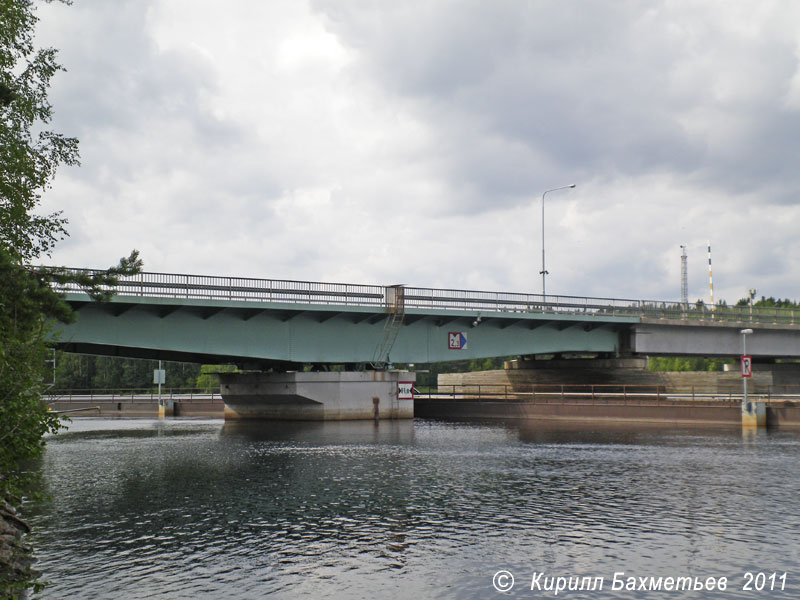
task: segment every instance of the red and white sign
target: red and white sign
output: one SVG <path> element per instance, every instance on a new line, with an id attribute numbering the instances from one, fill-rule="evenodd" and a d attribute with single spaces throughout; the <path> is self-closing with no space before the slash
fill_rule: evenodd
<path id="1" fill-rule="evenodd" d="M 398 382 L 398 400 L 413 400 L 414 396 L 413 389 L 413 382 Z"/>
<path id="2" fill-rule="evenodd" d="M 743 355 L 741 358 L 741 372 L 743 378 L 748 378 L 752 377 L 752 356 Z"/>
<path id="3" fill-rule="evenodd" d="M 448 348 L 451 350 L 467 350 L 467 336 L 466 332 L 448 332 Z"/>

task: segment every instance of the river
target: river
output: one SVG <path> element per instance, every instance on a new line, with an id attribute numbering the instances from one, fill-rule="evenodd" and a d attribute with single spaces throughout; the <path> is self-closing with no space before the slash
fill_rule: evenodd
<path id="1" fill-rule="evenodd" d="M 795 598 L 800 597 L 800 432 L 760 432 L 754 436 L 735 430 L 671 430 L 660 428 L 547 427 L 543 424 L 455 423 L 429 421 L 227 424 L 220 420 L 75 418 L 67 431 L 50 438 L 42 464 L 44 490 L 53 501 L 25 511 L 36 530 L 32 537 L 48 587 L 37 598 L 127 599 L 396 598 Z M 670 578 L 690 578 L 690 590 L 666 591 Z M 560 578 L 573 588 L 554 593 Z"/>

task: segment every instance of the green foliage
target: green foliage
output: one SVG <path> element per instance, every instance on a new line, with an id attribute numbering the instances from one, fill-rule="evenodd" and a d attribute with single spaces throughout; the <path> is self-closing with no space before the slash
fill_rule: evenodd
<path id="1" fill-rule="evenodd" d="M 238 368 L 234 365 L 203 365 L 200 369 L 200 374 L 197 376 L 195 386 L 207 392 L 219 392 L 219 379 L 216 373 L 223 373 L 238 372 Z"/>
<path id="2" fill-rule="evenodd" d="M 28 0 L 0 0 L 0 244 L 10 248 L 25 262 L 50 252 L 55 243 L 66 236 L 65 220 L 60 213 L 39 216 L 34 212 L 40 202 L 42 192 L 50 187 L 58 165 L 78 165 L 78 140 L 45 129 L 52 117 L 52 108 L 47 98 L 47 92 L 52 78 L 61 68 L 56 61 L 56 52 L 53 48 L 36 49 L 33 42 L 35 25 L 37 21 L 32 2 Z"/>
<path id="3" fill-rule="evenodd" d="M 36 19 L 32 0 L 0 0 L 0 498 L 15 501 L 37 477 L 25 467 L 31 460 L 40 456 L 44 447 L 44 434 L 58 431 L 60 425 L 56 416 L 48 412 L 41 398 L 46 385 L 40 368 L 48 354 L 46 339 L 48 324 L 54 321 L 70 322 L 73 318 L 70 308 L 53 289 L 53 284 L 77 286 L 99 300 L 109 297 L 119 276 L 136 273 L 142 267 L 136 251 L 108 272 L 92 276 L 57 268 L 37 269 L 30 265 L 43 255 L 49 255 L 55 243 L 66 237 L 65 220 L 59 212 L 43 216 L 36 213 L 43 192 L 50 187 L 59 165 L 78 165 L 78 140 L 47 130 L 52 116 L 52 108 L 47 98 L 51 78 L 60 70 L 54 48 L 36 49 L 33 42 Z M 29 567 L 18 568 L 7 556 L 6 540 L 0 537 L 0 597 L 13 597 L 25 590 L 40 587 Z"/>
<path id="4" fill-rule="evenodd" d="M 796 301 L 787 298 L 783 299 L 771 297 L 762 296 L 760 300 L 755 301 L 752 306 L 755 308 L 800 308 L 800 303 Z M 749 298 L 741 298 L 736 304 L 736 306 L 749 306 L 750 301 Z"/>
<path id="5" fill-rule="evenodd" d="M 22 472 L 24 461 L 39 456 L 44 448 L 43 437 L 44 433 L 57 431 L 59 426 L 56 416 L 49 413 L 41 400 L 43 384 L 39 368 L 46 356 L 45 335 L 47 331 L 45 316 L 68 317 L 68 309 L 47 286 L 13 261 L 9 253 L 0 246 L 0 303 L 3 309 L 0 313 L 0 424 L 0 496 L 21 495 L 23 485 L 29 478 Z"/>
<path id="6" fill-rule="evenodd" d="M 95 390 L 99 391 L 108 390 L 128 391 L 152 389 L 156 387 L 153 383 L 153 371 L 159 367 L 157 360 L 73 354 L 61 352 L 55 352 L 55 371 L 50 360 L 41 374 L 45 380 L 52 383 L 52 387 L 56 395 L 64 391 Z M 164 361 L 162 367 L 166 370 L 167 388 L 196 388 L 201 374 L 201 366 L 196 364 Z"/>
<path id="7" fill-rule="evenodd" d="M 663 372 L 688 371 L 705 371 L 714 372 L 723 370 L 723 365 L 731 362 L 729 360 L 718 358 L 688 357 L 650 357 L 648 360 L 648 366 L 649 370 Z"/>
<path id="8" fill-rule="evenodd" d="M 55 432 L 59 428 L 57 418 L 47 411 L 41 397 L 47 386 L 42 367 L 50 353 L 46 340 L 51 321 L 68 322 L 74 318 L 69 307 L 52 287 L 51 271 L 42 271 L 25 266 L 11 249 L 0 246 L 0 370 L 0 492 L 3 496 L 20 494 L 29 477 L 22 469 L 24 461 L 39 456 L 44 446 L 42 435 L 48 432 Z M 96 296 L 103 296 L 103 290 L 88 288 Z M 114 270 L 124 273 L 123 263 Z M 114 277 L 109 275 L 104 281 L 112 281 Z"/>

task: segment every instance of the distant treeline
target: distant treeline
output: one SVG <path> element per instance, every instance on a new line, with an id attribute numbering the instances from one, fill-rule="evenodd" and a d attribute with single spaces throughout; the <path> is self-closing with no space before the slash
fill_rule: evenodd
<path id="1" fill-rule="evenodd" d="M 158 367 L 158 361 L 55 352 L 55 370 L 52 363 L 53 354 L 43 370 L 44 381 L 54 383 L 53 388 L 60 390 L 134 390 L 149 389 L 157 387 L 153 382 L 154 372 Z M 215 372 L 234 370 L 232 365 L 204 365 L 189 363 L 162 361 L 162 367 L 166 372 L 166 387 L 202 389 L 210 391 L 218 388 L 218 381 Z"/>
<path id="2" fill-rule="evenodd" d="M 53 388 L 59 390 L 138 390 L 155 388 L 153 375 L 158 366 L 158 360 L 135 359 L 55 352 L 43 369 L 43 378 L 49 383 L 54 383 Z M 219 383 L 215 373 L 234 371 L 234 365 L 204 365 L 189 363 L 163 361 L 162 366 L 166 372 L 166 388 L 188 388 L 217 391 Z M 417 379 L 418 385 L 435 385 L 439 373 L 502 369 L 505 357 L 476 360 L 468 360 L 439 363 L 408 365 L 395 365 L 395 367 L 426 371 L 418 374 Z M 332 366 L 330 370 L 342 370 L 341 366 Z M 55 356 L 55 370 L 51 362 Z M 306 370 L 313 369 L 309 365 Z"/>
<path id="3" fill-rule="evenodd" d="M 769 308 L 773 307 L 782 308 L 800 308 L 800 302 L 788 299 L 783 299 L 771 297 L 767 298 L 762 296 L 760 300 L 755 301 L 753 304 L 754 307 L 764 307 Z M 749 305 L 749 298 L 742 298 L 737 302 L 736 306 L 745 306 Z"/>
<path id="4" fill-rule="evenodd" d="M 722 371 L 725 364 L 736 362 L 731 359 L 719 358 L 687 357 L 650 357 L 648 361 L 648 366 L 649 370 L 663 372 L 686 371 Z"/>

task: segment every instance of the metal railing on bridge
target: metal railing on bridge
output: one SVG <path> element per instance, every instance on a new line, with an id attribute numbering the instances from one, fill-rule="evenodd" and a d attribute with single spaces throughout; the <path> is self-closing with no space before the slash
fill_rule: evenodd
<path id="1" fill-rule="evenodd" d="M 800 309 L 694 304 L 680 302 L 555 295 L 413 287 L 405 286 L 403 297 L 404 309 L 453 310 L 475 313 L 545 313 L 682 320 L 690 322 L 707 321 L 800 325 Z M 145 272 L 131 277 L 122 278 L 117 288 L 119 297 L 177 298 L 275 303 L 334 305 L 388 309 L 392 304 L 388 290 L 397 286 L 354 284 Z M 82 292 L 81 287 L 74 285 L 65 285 L 57 288 L 61 292 Z M 76 272 L 95 273 L 100 272 L 88 269 L 71 269 Z"/>

